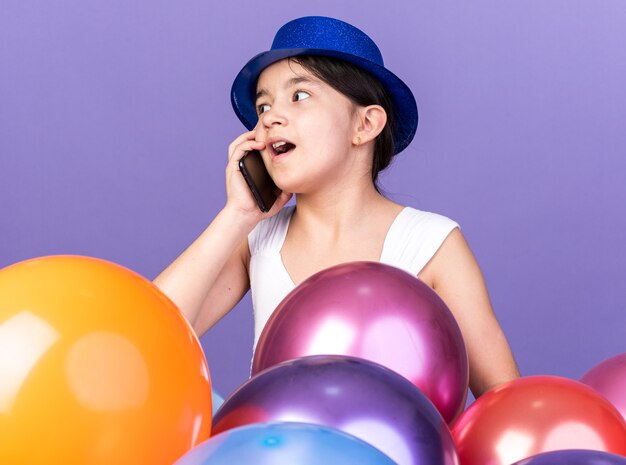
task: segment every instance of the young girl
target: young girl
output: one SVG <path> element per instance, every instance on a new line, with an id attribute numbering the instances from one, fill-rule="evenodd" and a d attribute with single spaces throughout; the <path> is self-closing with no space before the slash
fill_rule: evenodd
<path id="1" fill-rule="evenodd" d="M 519 376 L 510 348 L 494 315 L 480 269 L 456 223 L 446 217 L 400 205 L 382 196 L 376 183 L 378 173 L 411 142 L 417 126 L 417 108 L 412 93 L 401 80 L 385 68 L 379 50 L 367 34 L 344 22 L 326 17 L 305 17 L 287 23 L 277 32 L 271 50 L 250 59 L 234 81 L 231 97 L 235 112 L 249 130 L 230 143 L 226 171 L 227 203 L 205 231 L 153 282 L 176 303 L 200 336 L 234 307 L 251 287 L 255 317 L 255 344 L 271 312 L 292 289 L 314 273 L 341 263 L 366 260 L 383 262 L 407 270 L 434 289 L 448 305 L 462 330 L 469 357 L 470 387 L 476 397 L 500 383 Z M 239 170 L 238 161 L 250 150 L 259 150 L 270 175 L 282 192 L 268 213 L 261 212 Z M 284 207 L 294 193 L 296 206 Z"/>

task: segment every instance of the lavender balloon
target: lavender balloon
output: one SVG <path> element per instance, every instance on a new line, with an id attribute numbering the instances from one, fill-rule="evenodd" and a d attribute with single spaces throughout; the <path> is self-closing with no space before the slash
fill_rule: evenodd
<path id="1" fill-rule="evenodd" d="M 461 332 L 452 314 L 443 301 L 429 286 L 403 270 L 377 262 L 351 262 L 324 270 L 310 277 L 285 297 L 270 317 L 261 335 L 254 355 L 252 374 L 283 361 L 309 355 L 324 354 L 352 355 L 379 363 L 401 374 L 422 390 L 435 405 L 446 421 L 451 424 L 463 410 L 466 401 L 469 375 L 467 355 Z"/>
<path id="2" fill-rule="evenodd" d="M 214 417 L 213 435 L 246 424 L 269 422 L 296 422 L 322 425 L 340 430 L 363 440 L 376 447 L 400 465 L 458 465 L 456 449 L 446 423 L 433 405 L 421 391 L 400 375 L 378 364 L 358 358 L 334 355 L 305 357 L 281 363 L 261 372 L 245 383 L 227 399 Z"/>
<path id="3" fill-rule="evenodd" d="M 599 451 L 589 450 L 561 450 L 557 451 L 549 452 L 539 454 L 515 463 L 514 465 L 626 465 L 626 458 L 613 454 Z"/>
<path id="4" fill-rule="evenodd" d="M 584 374 L 580 380 L 583 383 L 591 387 L 601 394 L 612 403 L 626 421 L 626 352 L 607 359 L 597 365 Z"/>

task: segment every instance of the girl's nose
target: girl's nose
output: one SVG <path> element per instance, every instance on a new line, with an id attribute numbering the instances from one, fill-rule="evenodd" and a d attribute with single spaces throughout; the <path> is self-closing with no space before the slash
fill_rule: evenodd
<path id="1" fill-rule="evenodd" d="M 278 107 L 274 106 L 260 115 L 260 120 L 265 127 L 268 128 L 278 125 L 284 126 L 288 122 L 285 113 Z"/>

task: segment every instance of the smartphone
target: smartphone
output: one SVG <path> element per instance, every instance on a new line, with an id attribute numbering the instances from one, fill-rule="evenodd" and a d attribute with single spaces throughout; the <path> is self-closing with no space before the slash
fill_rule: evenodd
<path id="1" fill-rule="evenodd" d="M 239 168 L 255 199 L 261 211 L 265 212 L 269 211 L 276 200 L 280 192 L 268 172 L 262 159 L 260 152 L 257 150 L 253 150 L 246 153 L 243 158 L 239 161 Z"/>

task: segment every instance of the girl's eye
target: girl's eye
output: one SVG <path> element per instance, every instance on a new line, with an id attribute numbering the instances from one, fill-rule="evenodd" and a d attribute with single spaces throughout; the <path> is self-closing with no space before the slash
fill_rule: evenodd
<path id="1" fill-rule="evenodd" d="M 303 100 L 311 96 L 310 95 L 308 92 L 304 91 L 297 91 L 294 95 L 294 101 L 298 101 Z"/>
<path id="2" fill-rule="evenodd" d="M 257 110 L 258 114 L 261 114 L 269 110 L 270 108 L 271 107 L 267 104 L 262 104 L 257 106 Z"/>

